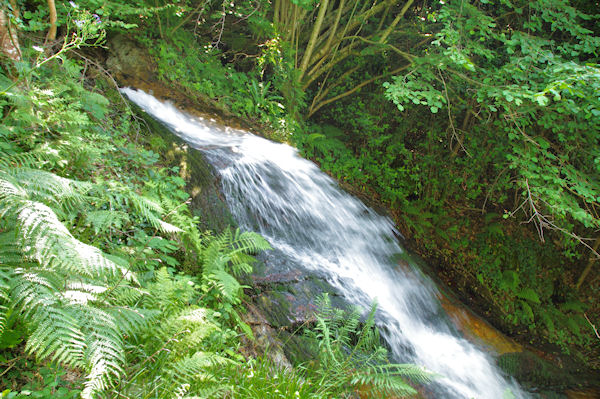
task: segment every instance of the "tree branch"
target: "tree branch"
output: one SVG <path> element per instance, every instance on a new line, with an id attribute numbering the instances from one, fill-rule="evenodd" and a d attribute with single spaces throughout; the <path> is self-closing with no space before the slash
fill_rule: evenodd
<path id="1" fill-rule="evenodd" d="M 357 91 L 361 88 L 377 80 L 390 75 L 395 74 L 409 67 L 410 65 L 405 65 L 392 71 L 388 72 L 367 80 L 363 82 L 351 89 L 345 92 L 321 102 L 317 105 L 311 108 L 308 113 L 307 118 L 309 118 L 321 108 L 326 105 L 333 102 L 352 94 Z"/>

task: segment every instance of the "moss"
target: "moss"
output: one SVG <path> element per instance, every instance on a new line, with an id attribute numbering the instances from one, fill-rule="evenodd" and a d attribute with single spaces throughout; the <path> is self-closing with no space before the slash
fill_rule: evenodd
<path id="1" fill-rule="evenodd" d="M 191 147 L 162 124 L 155 120 L 133 103 L 133 108 L 137 115 L 145 121 L 151 132 L 164 142 L 159 145 L 165 149 L 165 157 L 171 166 L 179 166 L 179 173 L 186 182 L 186 191 L 191 195 L 191 202 L 190 207 L 194 215 L 199 217 L 200 221 L 199 226 L 200 230 L 222 231 L 228 227 L 236 227 L 236 223 L 228 209 L 227 205 L 221 197 L 218 180 L 214 169 L 205 159 L 200 151 Z M 156 141 L 155 137 L 148 139 Z"/>
<path id="2" fill-rule="evenodd" d="M 577 387 L 578 383 L 578 378 L 574 377 L 569 371 L 530 352 L 524 351 L 524 352 L 505 353 L 498 358 L 498 365 L 504 371 L 517 379 L 522 385 L 532 387 L 544 387 L 548 389 L 559 390 Z"/>

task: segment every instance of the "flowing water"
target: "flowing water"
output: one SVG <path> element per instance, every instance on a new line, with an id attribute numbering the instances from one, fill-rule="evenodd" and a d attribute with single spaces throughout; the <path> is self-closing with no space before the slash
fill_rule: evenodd
<path id="1" fill-rule="evenodd" d="M 313 163 L 301 158 L 295 149 L 287 145 L 272 142 L 249 133 L 217 125 L 212 121 L 188 115 L 142 91 L 122 89 L 126 95 L 148 113 L 163 123 L 192 146 L 204 152 L 221 177 L 223 191 L 232 213 L 241 227 L 261 233 L 275 249 L 271 255 L 279 258 L 288 267 L 300 268 L 323 277 L 350 302 L 367 309 L 374 299 L 378 302 L 378 323 L 396 361 L 417 363 L 441 375 L 430 388 L 431 398 L 465 398 L 490 399 L 510 397 L 523 398 L 528 397 L 519 387 L 502 376 L 488 355 L 456 333 L 436 298 L 437 291 L 432 282 L 417 272 L 408 272 L 397 267 L 393 259 L 404 251 L 396 240 L 394 226 L 390 220 L 377 214 L 357 199 L 343 191 Z"/>

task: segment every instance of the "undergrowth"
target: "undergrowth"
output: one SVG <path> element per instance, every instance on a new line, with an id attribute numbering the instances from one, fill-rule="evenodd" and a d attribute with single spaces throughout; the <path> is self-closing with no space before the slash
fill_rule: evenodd
<path id="1" fill-rule="evenodd" d="M 326 312 L 317 315 L 316 341 L 323 347 L 318 364 L 291 371 L 281 370 L 263 359 L 247 360 L 238 353 L 241 333 L 252 337 L 252 330 L 240 317 L 243 288 L 235 277 L 252 270 L 253 255 L 271 247 L 258 234 L 229 229 L 219 233 L 198 231 L 198 217 L 192 215 L 179 168 L 165 163 L 160 147 L 164 144 L 149 135 L 114 88 L 102 78 L 88 79 L 83 63 L 68 56 L 68 46 L 55 55 L 41 60 L 31 55 L 16 63 L 2 60 L 0 74 L 0 331 L 1 398 L 32 397 L 124 397 L 133 398 L 252 397 L 258 393 L 285 393 L 283 397 L 351 397 L 358 388 L 371 387 L 381 398 L 390 393 L 412 395 L 415 391 L 403 378 L 427 383 L 431 376 L 416 366 L 388 364 L 371 316 L 360 330 L 358 313 L 345 317 L 325 305 Z M 360 360 L 346 354 L 353 345 L 348 335 L 363 337 L 352 354 L 361 354 Z M 100 33 L 91 31 L 89 40 L 98 39 Z"/>

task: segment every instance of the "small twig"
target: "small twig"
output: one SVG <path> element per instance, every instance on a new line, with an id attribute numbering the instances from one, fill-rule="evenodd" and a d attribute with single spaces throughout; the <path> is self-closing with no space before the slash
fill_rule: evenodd
<path id="1" fill-rule="evenodd" d="M 568 236 L 574 239 L 587 248 L 597 257 L 600 258 L 600 254 L 589 244 L 585 241 L 590 241 L 593 239 L 582 237 L 566 229 L 555 224 L 553 220 L 539 212 L 535 204 L 535 198 L 530 189 L 527 178 L 526 181 L 527 197 L 516 209 L 508 214 L 511 216 L 515 215 L 519 210 L 525 207 L 529 203 L 531 216 L 523 223 L 529 223 L 533 221 L 540 236 L 541 241 L 544 242 L 543 231 L 544 228 L 549 228 L 556 231 L 559 231 Z M 551 207 L 547 202 L 541 200 L 542 202 Z M 535 223 L 536 219 L 538 223 Z M 528 213 L 524 210 L 527 215 Z"/>
<path id="2" fill-rule="evenodd" d="M 213 42 L 212 46 L 215 48 L 219 48 L 218 47 L 221 42 L 222 35 L 223 35 L 226 16 L 225 4 L 225 0 L 222 4 L 222 16 L 221 20 L 216 23 L 213 27 L 214 28 L 218 25 L 220 24 L 221 26 L 216 42 Z"/>
<path id="3" fill-rule="evenodd" d="M 197 21 L 204 12 L 205 7 L 208 2 L 208 0 L 207 0 L 202 3 L 199 3 L 197 7 L 184 18 L 180 21 L 180 23 L 173 28 L 170 33 L 172 34 L 178 29 L 186 23 L 188 22 L 192 15 L 193 15 L 198 12 L 199 14 L 197 20 Z M 196 23 L 197 27 L 198 23 Z"/>
<path id="4" fill-rule="evenodd" d="M 481 209 L 481 213 L 484 213 L 486 205 L 493 191 L 501 176 L 508 170 L 509 166 L 508 164 L 496 177 L 494 181 L 488 191 L 487 191 L 485 199 Z"/>
<path id="5" fill-rule="evenodd" d="M 597 328 L 596 327 L 590 320 L 587 315 L 587 314 L 584 313 L 584 316 L 585 318 L 592 328 L 597 338 L 600 339 L 600 333 L 599 333 Z"/>
<path id="6" fill-rule="evenodd" d="M 147 122 L 142 118 L 138 117 L 132 109 L 130 104 L 121 92 L 118 84 L 110 72 L 97 62 L 87 57 L 75 50 L 70 51 L 85 61 L 90 63 L 100 70 L 111 82 L 114 86 L 117 92 L 123 103 L 129 111 L 135 121 L 144 125 L 149 132 L 151 132 L 151 129 Z M 136 136 L 136 142 L 139 134 L 139 129 L 137 129 Z"/>
<path id="7" fill-rule="evenodd" d="M 448 92 L 445 80 L 439 68 L 438 69 L 438 73 L 442 81 L 444 88 L 444 93 L 446 98 L 447 104 L 447 111 L 450 124 L 452 130 L 452 134 L 453 138 L 455 138 L 462 149 L 467 155 L 467 156 L 472 157 L 471 155 L 464 146 L 462 141 L 458 135 L 455 128 L 451 114 L 451 106 L 448 94 Z"/>
<path id="8" fill-rule="evenodd" d="M 233 25 L 237 24 L 247 19 L 259 10 L 261 6 L 261 2 L 257 2 L 257 7 L 251 12 L 248 15 L 244 16 L 237 21 L 233 23 Z"/>
<path id="9" fill-rule="evenodd" d="M 7 368 L 1 373 L 0 372 L 0 377 L 2 377 L 4 375 L 16 365 L 16 361 L 18 359 L 15 359 L 15 361 Z"/>
<path id="10" fill-rule="evenodd" d="M 174 208 L 169 212 L 163 216 L 163 220 L 165 219 L 181 207 L 185 205 L 189 205 L 191 203 L 192 199 L 190 198 L 180 204 Z"/>

